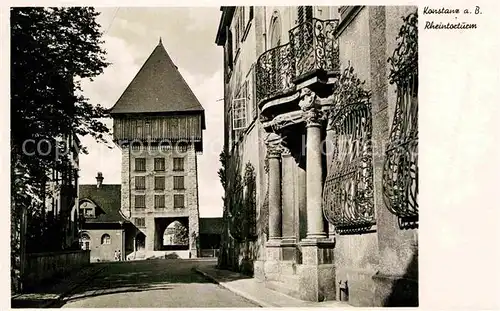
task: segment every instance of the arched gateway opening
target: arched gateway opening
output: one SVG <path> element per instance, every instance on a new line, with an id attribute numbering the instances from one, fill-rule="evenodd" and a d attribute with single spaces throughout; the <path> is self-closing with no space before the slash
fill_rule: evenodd
<path id="1" fill-rule="evenodd" d="M 158 218 L 155 220 L 156 224 L 155 250 L 167 251 L 172 250 L 189 250 L 189 226 L 187 217 L 180 218 Z"/>

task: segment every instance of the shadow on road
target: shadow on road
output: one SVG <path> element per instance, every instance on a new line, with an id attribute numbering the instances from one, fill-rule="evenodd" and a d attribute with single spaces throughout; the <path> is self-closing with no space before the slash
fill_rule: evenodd
<path id="1" fill-rule="evenodd" d="M 64 299 L 42 299 L 55 293 L 48 287 L 44 293 L 38 293 L 38 299 L 18 301 L 12 304 L 12 308 L 41 308 L 46 307 L 55 308 L 59 308 L 67 303 L 87 298 L 120 293 L 130 293 L 161 290 L 170 290 L 181 284 L 196 283 L 212 283 L 212 281 L 195 272 L 195 268 L 200 267 L 215 267 L 214 261 L 203 261 L 174 259 L 170 260 L 166 259 L 158 259 L 154 260 L 135 261 L 108 263 L 98 263 L 93 265 L 104 267 L 104 269 L 88 281 L 69 292 Z M 228 276 L 224 274 L 227 281 L 245 278 L 247 278 L 235 273 Z"/>

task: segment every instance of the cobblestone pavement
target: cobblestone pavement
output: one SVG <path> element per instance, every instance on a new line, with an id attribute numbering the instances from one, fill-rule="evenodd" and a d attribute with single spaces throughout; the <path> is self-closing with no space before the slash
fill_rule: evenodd
<path id="1" fill-rule="evenodd" d="M 78 288 L 61 302 L 62 308 L 77 308 L 81 307 L 90 308 L 96 307 L 101 308 L 135 308 L 146 307 L 151 308 L 160 307 L 164 308 L 173 307 L 258 307 L 255 304 L 210 281 L 194 271 L 194 268 L 207 265 L 213 265 L 214 261 L 194 260 L 159 259 L 142 261 L 107 263 L 99 263 L 105 268 L 89 281 Z"/>

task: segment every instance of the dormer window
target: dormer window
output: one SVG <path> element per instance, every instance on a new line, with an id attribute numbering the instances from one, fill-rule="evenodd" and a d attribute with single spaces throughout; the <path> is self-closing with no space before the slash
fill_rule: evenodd
<path id="1" fill-rule="evenodd" d="M 86 218 L 94 218 L 96 217 L 95 212 L 95 204 L 92 203 L 87 201 L 84 201 L 80 206 L 80 213 Z"/>

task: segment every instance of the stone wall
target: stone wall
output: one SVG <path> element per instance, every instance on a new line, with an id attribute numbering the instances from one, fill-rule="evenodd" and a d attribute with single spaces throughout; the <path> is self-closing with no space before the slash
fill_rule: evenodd
<path id="1" fill-rule="evenodd" d="M 44 253 L 39 253 L 27 254 L 27 258 L 24 281 L 24 288 L 30 289 L 29 288 L 40 284 L 44 281 L 57 276 L 61 276 L 75 270 L 81 269 L 90 263 L 90 251 L 76 250 L 78 251 L 68 251 Z"/>
<path id="2" fill-rule="evenodd" d="M 389 70 L 387 62 L 395 47 L 396 38 L 403 21 L 401 17 L 415 11 L 415 7 L 364 7 L 345 28 L 340 35 L 339 41 L 341 68 L 345 68 L 349 64 L 353 67 L 357 76 L 366 83 L 366 88 L 371 91 L 373 138 L 374 195 L 376 222 L 375 231 L 359 235 L 336 235 L 335 264 L 337 284 L 347 289 L 349 303 L 355 306 L 418 305 L 418 285 L 416 272 L 418 259 L 417 230 L 403 230 L 398 227 L 397 217 L 390 213 L 384 204 L 382 192 L 382 175 L 386 145 L 388 140 L 396 100 L 394 87 L 389 84 L 388 76 Z M 398 302 L 390 301 L 395 292 L 400 297 Z"/>

